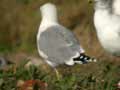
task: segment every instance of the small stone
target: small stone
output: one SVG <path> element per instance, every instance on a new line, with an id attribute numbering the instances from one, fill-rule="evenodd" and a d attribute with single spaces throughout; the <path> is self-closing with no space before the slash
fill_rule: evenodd
<path id="1" fill-rule="evenodd" d="M 17 87 L 21 87 L 25 82 L 22 80 L 18 80 L 17 85 Z"/>

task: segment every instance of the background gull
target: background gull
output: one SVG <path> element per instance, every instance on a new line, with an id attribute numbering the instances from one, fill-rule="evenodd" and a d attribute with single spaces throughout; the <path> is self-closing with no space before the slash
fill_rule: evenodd
<path id="1" fill-rule="evenodd" d="M 113 54 L 113 55 L 120 56 L 120 16 L 116 15 L 114 12 L 115 6 L 114 6 L 116 4 L 117 6 L 116 2 L 116 1 L 119 2 L 120 2 L 120 1 L 116 0 L 94 0 L 95 2 L 95 8 L 94 19 L 94 23 L 97 33 L 97 35 L 101 44 L 106 51 Z M 113 5 L 114 7 L 114 8 L 113 10 Z M 119 11 L 118 7 L 116 7 L 118 9 Z"/>
<path id="2" fill-rule="evenodd" d="M 45 61 L 56 70 L 55 67 L 60 64 L 73 65 L 74 65 L 76 61 L 77 64 L 76 58 L 80 60 L 78 61 L 83 63 L 91 60 L 96 60 L 94 59 L 93 59 L 84 55 L 83 55 L 80 57 L 80 53 L 84 53 L 84 51 L 80 45 L 74 34 L 69 30 L 64 27 L 58 23 L 57 17 L 56 6 L 50 3 L 48 3 L 40 7 L 42 16 L 42 20 L 38 31 L 37 38 L 37 43 L 38 51 L 40 55 L 41 56 L 42 56 Z M 79 61 L 83 59 L 79 59 L 84 57 L 85 61 Z M 74 57 L 75 58 L 75 62 L 74 59 Z"/>

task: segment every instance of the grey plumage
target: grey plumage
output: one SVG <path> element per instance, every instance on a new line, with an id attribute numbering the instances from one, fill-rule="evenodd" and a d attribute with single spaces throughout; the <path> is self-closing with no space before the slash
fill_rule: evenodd
<path id="1" fill-rule="evenodd" d="M 78 41 L 72 32 L 69 30 L 60 25 L 54 25 L 56 26 L 52 26 L 48 28 L 43 32 L 41 33 L 39 41 L 38 40 L 39 47 L 43 53 L 44 53 L 49 57 L 47 58 L 50 62 L 54 63 L 54 65 L 62 64 L 69 60 L 77 54 L 75 53 L 79 53 L 80 49 L 80 45 Z"/>
<path id="2" fill-rule="evenodd" d="M 112 7 L 113 0 L 95 0 L 95 9 L 107 9 L 111 12 L 112 11 L 111 7 Z"/>

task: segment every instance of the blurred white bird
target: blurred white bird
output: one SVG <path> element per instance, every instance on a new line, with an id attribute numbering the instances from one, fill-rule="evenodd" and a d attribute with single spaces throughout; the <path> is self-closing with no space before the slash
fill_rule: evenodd
<path id="1" fill-rule="evenodd" d="M 120 56 L 120 16 L 115 14 L 114 12 L 115 6 L 114 9 L 112 9 L 113 7 L 116 3 L 116 2 L 120 2 L 120 1 L 116 0 L 94 0 L 95 2 L 95 8 L 94 19 L 94 23 L 97 33 L 97 35 L 101 44 L 106 51 L 113 54 L 113 55 Z M 119 9 L 120 11 L 120 9 L 119 8 L 116 12 L 117 14 Z M 118 8 L 117 6 L 116 8 Z"/>
<path id="2" fill-rule="evenodd" d="M 74 65 L 76 63 L 86 63 L 90 61 L 96 61 L 96 59 L 90 57 L 80 53 L 84 53 L 84 50 L 80 45 L 77 39 L 73 33 L 69 30 L 63 26 L 58 23 L 57 13 L 56 6 L 54 4 L 48 3 L 40 7 L 41 12 L 42 16 L 42 20 L 38 31 L 37 38 L 37 43 L 38 51 L 39 53 L 48 64 L 55 69 L 56 73 L 58 73 L 56 69 L 54 68 L 58 65 L 63 64 L 70 65 Z"/>

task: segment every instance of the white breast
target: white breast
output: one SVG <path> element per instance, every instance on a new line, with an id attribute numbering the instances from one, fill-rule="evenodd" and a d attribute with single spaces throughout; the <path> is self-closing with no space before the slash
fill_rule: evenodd
<path id="1" fill-rule="evenodd" d="M 120 52 L 120 37 L 118 33 L 120 30 L 120 17 L 114 15 L 110 15 L 108 12 L 104 11 L 100 10 L 102 11 L 96 11 L 94 17 L 94 22 L 97 32 L 98 37 L 101 44 L 105 49 L 106 50 L 112 53 L 115 52 Z"/>

